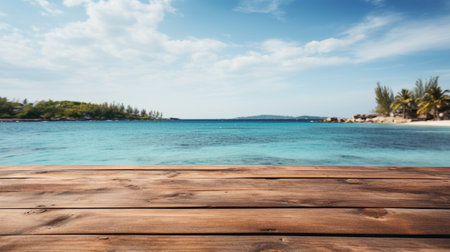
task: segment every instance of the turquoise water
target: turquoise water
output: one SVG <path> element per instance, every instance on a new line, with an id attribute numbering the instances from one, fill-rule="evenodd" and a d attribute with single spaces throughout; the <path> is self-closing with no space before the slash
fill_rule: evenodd
<path id="1" fill-rule="evenodd" d="M 0 165 L 17 164 L 58 164 L 141 165 L 324 165 L 387 165 L 410 166 L 450 166 L 450 128 L 395 125 L 361 124 L 330 124 L 289 121 L 102 121 L 93 122 L 36 122 L 0 123 Z"/>

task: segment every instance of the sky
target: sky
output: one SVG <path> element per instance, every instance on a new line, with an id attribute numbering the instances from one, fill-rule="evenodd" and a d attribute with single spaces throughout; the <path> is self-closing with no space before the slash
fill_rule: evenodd
<path id="1" fill-rule="evenodd" d="M 370 113 L 375 107 L 374 89 L 377 82 L 389 86 L 397 93 L 403 88 L 413 88 L 416 80 L 440 75 L 440 86 L 450 90 L 450 0 L 216 0 L 1 0 L 0 5 L 0 96 L 15 99 L 34 101 L 46 99 L 83 101 L 96 103 L 109 102 L 129 104 L 135 107 L 161 111 L 166 116 L 186 119 L 201 118 L 229 118 L 263 114 L 286 115 L 349 116 L 360 113 Z"/>

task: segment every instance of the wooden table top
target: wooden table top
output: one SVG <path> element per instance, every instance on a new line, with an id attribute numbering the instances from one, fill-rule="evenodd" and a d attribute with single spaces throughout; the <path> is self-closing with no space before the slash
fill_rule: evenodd
<path id="1" fill-rule="evenodd" d="M 443 251 L 450 250 L 450 167 L 367 167 L 307 166 L 17 166 L 0 166 L 0 251 L 139 251 L 162 250 L 199 251 L 292 251 L 304 249 L 325 251 L 398 250 L 421 250 Z"/>

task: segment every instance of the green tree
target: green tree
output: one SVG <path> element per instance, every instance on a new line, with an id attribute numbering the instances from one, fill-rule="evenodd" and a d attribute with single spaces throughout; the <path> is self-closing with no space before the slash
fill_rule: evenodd
<path id="1" fill-rule="evenodd" d="M 39 118 L 40 116 L 39 112 L 30 104 L 27 104 L 22 111 L 19 112 L 16 116 L 19 118 Z"/>
<path id="2" fill-rule="evenodd" d="M 129 104 L 126 109 L 126 113 L 131 114 L 133 114 L 133 109 Z"/>
<path id="3" fill-rule="evenodd" d="M 13 107 L 11 103 L 10 103 L 6 97 L 0 97 L 0 116 L 3 117 L 10 117 L 13 111 Z"/>
<path id="4" fill-rule="evenodd" d="M 95 104 L 73 101 L 63 101 L 43 100 L 36 103 L 28 103 L 26 99 L 22 102 L 9 100 L 6 98 L 0 97 L 0 118 L 23 118 L 66 119 L 146 119 L 150 117 L 153 112 L 148 113 L 145 109 L 141 110 L 137 108 L 133 109 L 130 105 L 126 107 L 122 104 L 111 103 Z"/>
<path id="5" fill-rule="evenodd" d="M 390 107 L 394 112 L 400 109 L 401 108 L 403 116 L 403 118 L 406 118 L 406 112 L 410 111 L 411 110 L 414 99 L 413 98 L 413 92 L 410 91 L 406 89 L 402 89 L 395 97 L 395 98 Z"/>
<path id="6" fill-rule="evenodd" d="M 414 99 L 417 103 L 421 101 L 419 100 L 422 99 L 427 91 L 428 91 L 433 87 L 438 87 L 438 84 L 439 76 L 434 76 L 436 77 L 430 77 L 430 79 L 424 83 L 422 80 L 423 79 L 418 79 L 416 82 L 413 94 L 414 98 L 413 96 Z"/>
<path id="7" fill-rule="evenodd" d="M 145 109 L 142 109 L 141 112 L 141 117 L 147 117 L 147 113 Z"/>
<path id="8" fill-rule="evenodd" d="M 377 108 L 376 106 L 375 112 L 382 115 L 389 115 L 391 111 L 391 105 L 394 100 L 394 96 L 392 90 L 386 86 L 381 86 L 379 82 L 378 81 L 376 89 L 375 87 L 375 89 Z"/>
<path id="9" fill-rule="evenodd" d="M 450 106 L 448 101 L 450 97 L 445 94 L 449 92 L 449 90 L 443 90 L 438 86 L 434 86 L 436 87 L 432 87 L 427 91 L 422 99 L 420 99 L 418 114 L 426 114 L 433 110 L 434 120 L 439 120 L 439 109 L 446 106 Z"/>

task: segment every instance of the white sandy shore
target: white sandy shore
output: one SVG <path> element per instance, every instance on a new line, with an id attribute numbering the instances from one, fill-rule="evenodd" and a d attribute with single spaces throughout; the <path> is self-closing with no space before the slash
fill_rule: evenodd
<path id="1" fill-rule="evenodd" d="M 450 120 L 443 120 L 439 121 L 420 121 L 404 123 L 404 125 L 409 125 L 426 126 L 435 126 L 446 127 L 450 127 Z"/>

